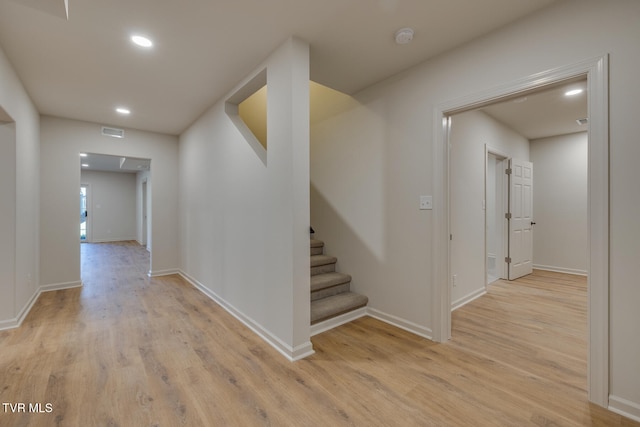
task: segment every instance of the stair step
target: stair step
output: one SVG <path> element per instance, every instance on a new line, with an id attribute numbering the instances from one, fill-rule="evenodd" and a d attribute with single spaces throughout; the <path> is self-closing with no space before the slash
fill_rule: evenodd
<path id="1" fill-rule="evenodd" d="M 349 291 L 350 289 L 351 276 L 342 273 L 334 272 L 326 273 L 315 275 L 311 277 L 311 292 L 310 299 L 313 301 L 340 293 Z"/>
<path id="2" fill-rule="evenodd" d="M 351 292 L 346 292 L 331 296 L 314 301 L 311 302 L 311 324 L 313 324 L 354 310 L 366 306 L 368 299 L 366 296 Z"/>
<path id="3" fill-rule="evenodd" d="M 322 247 L 324 246 L 324 242 L 320 240 L 314 239 L 310 239 L 310 246 L 311 248 Z"/>
<path id="4" fill-rule="evenodd" d="M 335 271 L 335 263 L 337 262 L 337 258 L 331 256 L 325 255 L 312 255 L 310 258 L 310 262 L 311 270 L 310 272 L 311 276 Z"/>

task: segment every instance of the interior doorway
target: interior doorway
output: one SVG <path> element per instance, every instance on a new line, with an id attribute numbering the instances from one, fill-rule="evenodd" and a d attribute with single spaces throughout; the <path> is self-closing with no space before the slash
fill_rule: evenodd
<path id="1" fill-rule="evenodd" d="M 508 200 L 505 173 L 508 163 L 508 156 L 495 148 L 485 145 L 486 157 L 485 194 L 486 205 L 485 212 L 485 227 L 486 231 L 485 240 L 486 276 L 485 284 L 489 285 L 497 280 L 508 278 L 507 264 L 505 260 L 507 251 L 507 224 L 505 216 L 507 209 L 506 204 Z"/>
<path id="2" fill-rule="evenodd" d="M 434 178 L 435 184 L 434 199 L 443 200 L 442 206 L 434 206 L 435 226 L 434 252 L 436 267 L 434 275 L 433 336 L 436 341 L 445 341 L 451 337 L 451 267 L 450 248 L 452 236 L 450 226 L 450 151 L 449 138 L 451 127 L 450 115 L 471 110 L 494 102 L 522 96 L 548 86 L 579 77 L 587 77 L 589 135 L 588 140 L 588 282 L 588 317 L 589 321 L 588 340 L 588 389 L 590 401 L 606 407 L 609 394 L 608 381 L 609 373 L 609 245 L 608 122 L 608 56 L 605 55 L 532 75 L 526 78 L 503 85 L 499 87 L 436 106 L 434 110 L 434 140 L 441 142 L 434 145 Z"/>
<path id="3" fill-rule="evenodd" d="M 151 160 L 147 159 L 121 155 L 110 155 L 84 152 L 80 154 L 80 241 L 90 245 L 111 244 L 129 244 L 141 246 L 149 253 L 148 271 L 151 271 L 151 200 L 152 196 L 151 167 Z M 103 252 L 81 247 L 80 256 L 81 266 L 85 265 L 83 257 L 88 253 L 99 254 Z"/>
<path id="4" fill-rule="evenodd" d="M 80 240 L 82 243 L 91 242 L 91 230 L 89 220 L 89 211 L 88 207 L 90 206 L 89 200 L 90 194 L 90 184 L 81 184 L 80 191 Z"/>

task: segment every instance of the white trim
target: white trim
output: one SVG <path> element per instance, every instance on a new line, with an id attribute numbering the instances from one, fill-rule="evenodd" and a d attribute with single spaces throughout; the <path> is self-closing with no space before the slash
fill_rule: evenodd
<path id="1" fill-rule="evenodd" d="M 42 293 L 51 291 L 75 288 L 83 286 L 81 280 L 76 282 L 70 282 L 45 285 L 40 286 L 36 292 L 32 296 L 16 318 L 0 321 L 0 331 L 20 327 Z"/>
<path id="2" fill-rule="evenodd" d="M 110 243 L 119 242 L 132 241 L 136 241 L 137 243 L 137 237 L 133 237 L 125 238 L 127 237 L 124 237 L 120 238 L 115 238 L 99 239 L 95 239 L 90 242 L 86 242 L 89 243 Z"/>
<path id="3" fill-rule="evenodd" d="M 613 412 L 639 422 L 640 422 L 640 406 L 638 403 L 630 401 L 626 399 L 611 395 L 609 398 L 609 404 L 608 409 Z"/>
<path id="4" fill-rule="evenodd" d="M 70 289 L 80 287 L 84 286 L 83 285 L 82 281 L 73 281 L 75 282 L 70 282 L 58 283 L 39 286 L 38 293 L 54 291 L 59 290 Z"/>
<path id="5" fill-rule="evenodd" d="M 148 277 L 155 277 L 172 275 L 177 274 L 181 274 L 181 271 L 178 269 L 167 269 L 163 270 L 157 270 L 155 271 L 149 270 L 148 274 Z"/>
<path id="6" fill-rule="evenodd" d="M 452 302 L 451 307 L 451 311 L 454 311 L 459 308 L 480 297 L 487 293 L 486 286 L 473 292 L 461 298 L 456 301 Z"/>
<path id="7" fill-rule="evenodd" d="M 257 322 L 243 313 L 214 292 L 209 289 L 180 269 L 177 273 L 193 286 L 220 306 L 278 351 L 290 361 L 296 361 L 307 357 L 315 353 L 310 340 L 296 347 L 292 347 L 281 340 L 269 331 L 265 329 Z"/>
<path id="8" fill-rule="evenodd" d="M 343 314 L 312 325 L 311 324 L 310 331 L 310 336 L 314 336 L 355 320 L 359 318 L 367 315 L 367 307 L 362 307 L 360 308 Z"/>
<path id="9" fill-rule="evenodd" d="M 588 276 L 588 271 L 586 270 L 566 268 L 562 267 L 542 265 L 537 264 L 533 264 L 533 269 L 535 269 L 553 272 L 558 272 L 562 273 L 569 274 L 584 276 Z"/>
<path id="10" fill-rule="evenodd" d="M 525 93 L 552 83 L 583 75 L 587 75 L 589 120 L 588 177 L 589 198 L 588 205 L 589 251 L 588 310 L 589 326 L 588 383 L 589 401 L 604 407 L 608 407 L 609 379 L 609 167 L 608 54 L 539 73 L 474 94 L 436 106 L 433 111 L 433 180 L 434 184 L 433 237 L 434 264 L 432 277 L 433 283 L 433 296 L 432 305 L 434 337 L 435 341 L 446 341 L 451 334 L 450 289 L 450 264 L 449 147 L 448 136 L 450 128 L 449 114 L 474 109 L 514 94 Z"/>
<path id="11" fill-rule="evenodd" d="M 424 338 L 431 340 L 433 340 L 433 331 L 426 327 L 422 326 L 410 321 L 381 311 L 367 306 L 367 315 L 374 318 Z"/>

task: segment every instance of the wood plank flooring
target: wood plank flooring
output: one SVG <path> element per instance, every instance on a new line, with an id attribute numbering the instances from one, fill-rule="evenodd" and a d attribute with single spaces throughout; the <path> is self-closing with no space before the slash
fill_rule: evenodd
<path id="1" fill-rule="evenodd" d="M 312 338 L 316 354 L 303 361 L 291 363 L 209 299 L 177 276 L 147 278 L 148 253 L 132 241 L 116 244 L 82 244 L 84 288 L 43 293 L 20 329 L 0 332 L 0 401 L 7 403 L 42 403 L 41 412 L 14 412 L 0 407 L 0 426 L 450 426 L 636 426 L 640 425 L 587 402 L 586 389 L 586 284 L 583 278 L 540 271 L 516 282 L 496 282 L 486 295 L 453 313 L 453 340 L 445 344 L 436 344 L 368 317 L 363 318 Z"/>

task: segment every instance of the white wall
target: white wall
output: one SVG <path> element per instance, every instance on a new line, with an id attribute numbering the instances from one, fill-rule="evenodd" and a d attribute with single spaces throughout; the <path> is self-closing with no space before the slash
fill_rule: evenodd
<path id="1" fill-rule="evenodd" d="M 41 284 L 53 287 L 73 286 L 80 283 L 80 251 L 78 235 L 79 219 L 77 214 L 80 183 L 79 152 L 86 152 L 100 154 L 119 155 L 151 159 L 152 186 L 150 187 L 153 213 L 152 223 L 153 243 L 151 254 L 151 274 L 161 274 L 178 272 L 178 252 L 176 243 L 178 239 L 178 137 L 126 129 L 124 139 L 102 136 L 100 124 L 43 116 L 41 120 L 41 155 L 47 161 L 42 163 L 41 174 L 42 195 L 41 200 Z"/>
<path id="2" fill-rule="evenodd" d="M 636 224 L 640 195 L 637 189 L 637 161 L 640 157 L 640 144 L 636 144 L 635 114 L 640 98 L 637 71 L 640 67 L 637 43 L 640 38 L 640 1 L 622 1 L 573 0 L 558 3 L 516 23 L 406 71 L 357 94 L 350 104 L 340 106 L 342 112 L 315 125 L 312 130 L 314 155 L 318 144 L 332 146 L 341 151 L 324 153 L 322 161 L 313 159 L 312 180 L 317 196 L 327 202 L 313 215 L 315 227 L 316 218 L 328 212 L 336 219 L 321 226 L 318 231 L 332 244 L 331 252 L 339 256 L 341 265 L 358 280 L 357 289 L 371 296 L 371 305 L 382 309 L 400 323 L 419 332 L 431 331 L 431 298 L 433 290 L 432 271 L 447 267 L 434 265 L 431 239 L 437 231 L 432 228 L 432 211 L 418 211 L 418 195 L 433 193 L 433 116 L 435 108 L 459 99 L 484 92 L 544 71 L 572 64 L 608 53 L 610 57 L 610 288 L 611 395 L 614 407 L 640 417 L 640 344 L 635 326 L 640 324 L 640 312 L 637 308 L 640 292 L 637 282 L 637 262 L 640 255 L 640 227 Z M 319 164 L 324 161 L 334 162 L 324 168 Z M 434 206 L 444 201 L 434 199 Z"/>
<path id="3" fill-rule="evenodd" d="M 450 187 L 451 233 L 453 237 L 451 244 L 451 273 L 456 276 L 455 286 L 451 290 L 452 306 L 456 308 L 483 293 L 486 289 L 485 276 L 485 211 L 483 207 L 485 196 L 485 144 L 509 157 L 529 161 L 529 140 L 480 111 L 470 111 L 452 116 L 450 139 L 451 148 L 450 155 Z"/>
<path id="4" fill-rule="evenodd" d="M 151 220 L 151 202 L 150 197 L 151 179 L 151 175 L 150 171 L 144 171 L 136 173 L 136 239 L 141 245 L 145 245 L 148 250 L 150 250 L 152 234 L 150 231 Z M 146 182 L 147 187 L 146 200 L 144 199 L 143 186 Z M 144 221 L 145 209 L 144 203 L 146 203 L 146 210 L 147 222 Z M 146 223 L 146 230 L 142 230 L 144 229 Z"/>
<path id="5" fill-rule="evenodd" d="M 588 257 L 587 202 L 587 169 L 588 137 L 586 132 L 572 134 L 533 140 L 531 142 L 531 160 L 534 164 L 534 219 L 536 223 L 534 230 L 534 268 L 540 268 L 579 274 L 586 274 Z"/>
<path id="6" fill-rule="evenodd" d="M 15 130 L 4 124 L 0 138 L 2 161 L 2 166 L 7 168 L 3 173 L 3 178 L 12 179 L 10 184 L 0 184 L 0 197 L 3 205 L 0 220 L 3 224 L 0 238 L 12 233 L 14 238 L 0 241 L 0 253 L 11 258 L 3 261 L 2 269 L 7 268 L 3 275 L 3 282 L 0 286 L 3 301 L 0 305 L 0 329 L 17 326 L 26 314 L 37 293 L 37 286 L 39 279 L 39 167 L 40 163 L 39 140 L 39 115 L 2 49 L 0 49 L 0 107 L 15 123 Z"/>
<path id="7" fill-rule="evenodd" d="M 91 193 L 89 209 L 91 233 L 91 242 L 102 242 L 136 240 L 136 174 L 98 171 L 81 170 L 81 184 L 89 184 Z"/>
<path id="8" fill-rule="evenodd" d="M 294 359 L 310 353 L 309 326 L 309 175 L 308 130 L 309 102 L 308 45 L 291 38 L 274 52 L 250 76 L 204 114 L 180 137 L 180 249 L 182 274 L 261 335 L 287 357 Z M 246 141 L 225 112 L 225 100 L 267 68 L 268 98 L 268 148 L 265 162 Z"/>

